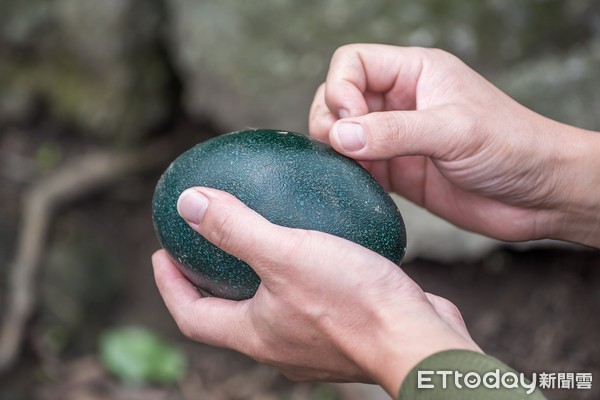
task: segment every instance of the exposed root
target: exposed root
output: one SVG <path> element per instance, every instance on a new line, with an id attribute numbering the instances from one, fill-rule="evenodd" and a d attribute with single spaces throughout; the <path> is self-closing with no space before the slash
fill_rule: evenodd
<path id="1" fill-rule="evenodd" d="M 0 331 L 0 373 L 9 369 L 15 361 L 20 349 L 24 334 L 24 328 L 35 307 L 37 290 L 34 286 L 34 279 L 44 253 L 46 237 L 54 214 L 57 208 L 87 195 L 125 177 L 142 172 L 154 166 L 163 165 L 173 156 L 174 148 L 171 141 L 162 140 L 136 151 L 123 152 L 99 151 L 84 155 L 55 171 L 51 176 L 45 177 L 34 184 L 25 194 L 20 230 L 15 258 L 9 267 L 3 322 Z"/>

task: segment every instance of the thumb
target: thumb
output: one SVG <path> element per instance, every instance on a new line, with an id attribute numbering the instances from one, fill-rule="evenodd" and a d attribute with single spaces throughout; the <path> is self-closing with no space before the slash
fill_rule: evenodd
<path id="1" fill-rule="evenodd" d="M 436 159 L 451 159 L 453 154 L 464 153 L 472 145 L 474 149 L 477 144 L 474 139 L 471 128 L 473 124 L 469 123 L 470 117 L 459 107 L 444 106 L 418 111 L 397 111 L 375 112 L 359 117 L 341 119 L 334 124 L 329 133 L 329 141 L 337 151 L 350 157 L 361 160 L 383 160 L 398 156 L 419 155 L 426 156 Z"/>
<path id="2" fill-rule="evenodd" d="M 295 246 L 302 231 L 286 228 L 273 224 L 245 205 L 240 200 L 228 193 L 215 189 L 203 187 L 196 187 L 185 190 L 180 196 L 177 205 L 178 213 L 191 227 L 212 243 L 226 252 L 248 263 L 261 278 L 263 282 L 270 282 L 272 277 L 282 270 L 278 266 L 288 261 L 296 255 Z"/>

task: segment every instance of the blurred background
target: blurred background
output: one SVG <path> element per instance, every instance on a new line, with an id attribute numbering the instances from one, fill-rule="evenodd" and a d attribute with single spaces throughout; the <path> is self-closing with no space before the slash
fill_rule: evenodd
<path id="1" fill-rule="evenodd" d="M 190 342 L 180 335 L 155 289 L 149 258 L 158 246 L 151 223 L 150 199 L 159 174 L 181 151 L 212 136 L 249 127 L 266 127 L 307 132 L 307 113 L 315 89 L 323 81 L 332 52 L 345 43 L 366 42 L 439 47 L 454 53 L 522 103 L 547 116 L 588 129 L 600 130 L 600 3 L 593 0 L 494 0 L 316 1 L 268 0 L 263 2 L 172 0 L 0 0 L 0 315 L 0 399 L 83 400 L 118 399 L 374 399 L 386 397 L 374 387 L 289 382 L 273 370 L 235 353 Z M 488 352 L 524 372 L 590 372 L 600 380 L 600 252 L 550 242 L 508 245 L 461 231 L 398 199 L 408 227 L 409 253 L 404 269 L 427 291 L 447 297 L 459 306 L 475 340 Z M 593 382 L 592 390 L 553 390 L 546 393 L 550 399 L 600 398 L 600 382 Z"/>

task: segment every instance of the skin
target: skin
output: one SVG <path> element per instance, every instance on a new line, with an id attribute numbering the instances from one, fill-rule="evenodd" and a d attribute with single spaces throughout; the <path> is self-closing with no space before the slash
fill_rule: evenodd
<path id="1" fill-rule="evenodd" d="M 310 132 L 315 138 L 329 143 L 338 151 L 358 160 L 385 186 L 461 227 L 509 241 L 552 237 L 600 247 L 600 134 L 554 122 L 521 106 L 453 56 L 440 50 L 372 45 L 353 45 L 340 48 L 333 56 L 326 82 L 317 90 L 310 114 Z M 351 242 L 319 232 L 291 229 L 271 224 L 229 194 L 211 188 L 191 188 L 180 195 L 178 212 L 196 231 L 221 248 L 251 265 L 263 280 L 254 298 L 239 302 L 201 296 L 162 249 L 152 256 L 156 283 L 167 306 L 181 330 L 187 337 L 207 344 L 234 349 L 280 369 L 287 376 L 296 380 L 360 381 L 377 383 L 394 397 L 407 373 L 420 361 L 437 352 L 450 349 L 481 351 L 470 337 L 458 310 L 450 301 L 425 292 L 398 267 L 377 254 Z M 345 148 L 340 139 L 351 138 Z M 362 137 L 350 134 L 362 131 Z"/>
<path id="2" fill-rule="evenodd" d="M 452 303 L 440 297 L 426 293 L 397 266 L 382 256 L 352 242 L 320 232 L 286 228 L 272 224 L 228 193 L 208 188 L 193 188 L 184 192 L 180 198 L 178 208 L 191 227 L 219 247 L 248 263 L 261 278 L 261 285 L 253 298 L 245 301 L 235 301 L 209 297 L 203 298 L 162 249 L 153 256 L 156 283 L 167 306 L 182 332 L 191 339 L 216 346 L 234 349 L 262 362 L 276 366 L 288 377 L 295 380 L 355 381 L 379 383 L 392 395 L 398 391 L 400 383 L 413 366 L 428 355 L 450 348 L 458 348 L 481 351 L 469 336 L 459 311 Z"/>
<path id="3" fill-rule="evenodd" d="M 524 240 L 551 238 L 572 241 L 596 247 L 600 247 L 600 162 L 600 134 L 569 126 L 546 118 L 520 105 L 452 55 L 441 50 L 373 45 L 350 45 L 338 49 L 332 59 L 326 82 L 318 89 L 310 113 L 309 126 L 312 137 L 329 143 L 339 152 L 360 161 L 384 186 L 463 228 L 503 240 Z M 362 149 L 345 148 L 340 141 L 345 126 L 362 127 L 364 136 Z"/>

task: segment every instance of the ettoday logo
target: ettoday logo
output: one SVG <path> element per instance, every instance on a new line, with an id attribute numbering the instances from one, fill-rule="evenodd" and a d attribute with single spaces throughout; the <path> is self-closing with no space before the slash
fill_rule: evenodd
<path id="1" fill-rule="evenodd" d="M 458 371 L 442 370 L 434 371 L 422 370 L 417 372 L 417 388 L 422 389 L 433 389 L 436 387 L 434 381 L 435 375 L 440 376 L 442 389 L 447 389 L 449 384 L 458 389 L 475 389 L 483 386 L 488 389 L 516 389 L 523 388 L 527 394 L 533 393 L 537 386 L 537 374 L 533 373 L 530 380 L 522 373 L 518 374 L 514 372 L 502 372 L 498 369 L 482 374 L 475 372 L 462 373 Z"/>

